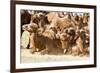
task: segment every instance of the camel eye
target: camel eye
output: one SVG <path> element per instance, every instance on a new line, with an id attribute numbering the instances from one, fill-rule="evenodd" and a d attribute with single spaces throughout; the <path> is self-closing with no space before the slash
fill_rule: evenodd
<path id="1" fill-rule="evenodd" d="M 42 15 L 41 13 L 40 17 L 44 16 Z"/>
<path id="2" fill-rule="evenodd" d="M 25 28 L 28 28 L 28 26 L 25 26 Z"/>
<path id="3" fill-rule="evenodd" d="M 66 33 L 70 32 L 68 30 L 68 29 L 65 28 L 64 31 Z"/>
<path id="4" fill-rule="evenodd" d="M 30 27 L 31 28 L 33 28 L 32 24 Z"/>

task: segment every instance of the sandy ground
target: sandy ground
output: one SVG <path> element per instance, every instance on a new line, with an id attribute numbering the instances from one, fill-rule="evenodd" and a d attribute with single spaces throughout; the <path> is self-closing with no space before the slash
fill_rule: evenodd
<path id="1" fill-rule="evenodd" d="M 83 57 L 79 56 L 65 55 L 40 55 L 39 53 L 35 53 L 35 54 L 30 53 L 31 50 L 29 49 L 21 49 L 21 63 L 35 63 L 44 62 L 48 62 L 61 61 L 59 62 L 64 61 L 72 61 L 76 60 L 74 61 L 79 60 L 88 60 L 89 58 L 89 56 L 81 56 Z"/>

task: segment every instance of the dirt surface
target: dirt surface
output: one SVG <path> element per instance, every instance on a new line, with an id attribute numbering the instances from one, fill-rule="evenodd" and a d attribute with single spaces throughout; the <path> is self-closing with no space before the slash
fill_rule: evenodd
<path id="1" fill-rule="evenodd" d="M 89 56 L 80 56 L 66 55 L 50 55 L 44 54 L 46 55 L 41 55 L 40 53 L 36 53 L 32 54 L 30 51 L 32 50 L 29 49 L 21 49 L 21 63 L 35 63 L 44 62 L 48 62 L 61 61 L 59 62 L 64 61 L 71 61 L 76 60 L 74 61 L 81 60 L 88 60 L 89 58 Z"/>

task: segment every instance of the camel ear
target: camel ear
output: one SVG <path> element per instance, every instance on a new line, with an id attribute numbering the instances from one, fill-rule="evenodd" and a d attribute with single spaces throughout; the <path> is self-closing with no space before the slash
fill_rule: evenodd
<path id="1" fill-rule="evenodd" d="M 50 23 L 47 16 L 45 16 L 45 21 L 47 24 L 51 24 Z"/>
<path id="2" fill-rule="evenodd" d="M 56 34 L 56 38 L 59 39 L 60 39 L 60 35 L 58 34 Z"/>

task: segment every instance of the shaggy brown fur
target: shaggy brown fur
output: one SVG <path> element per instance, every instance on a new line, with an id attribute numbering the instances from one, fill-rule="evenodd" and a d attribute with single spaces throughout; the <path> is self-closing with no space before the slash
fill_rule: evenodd
<path id="1" fill-rule="evenodd" d="M 46 36 L 47 32 L 45 33 L 42 34 L 44 35 L 39 35 L 37 31 L 37 27 L 34 23 L 31 25 L 25 25 L 24 24 L 23 29 L 29 31 L 31 33 L 30 38 L 30 42 L 32 46 L 32 52 L 36 52 L 38 48 L 38 50 L 39 52 L 40 50 L 42 54 L 47 54 L 45 53 L 49 54 L 53 53 L 54 54 L 58 54 L 58 52 L 62 53 L 62 50 L 58 48 L 61 48 L 60 44 L 61 44 L 59 39 L 52 39 L 52 35 L 51 37 L 52 34 L 50 30 L 49 29 L 48 34 L 51 34 Z M 33 29 L 34 27 L 34 31 Z M 50 32 L 49 33 L 49 31 L 50 31 Z M 42 50 L 43 51 L 41 51 L 41 50 Z"/>

